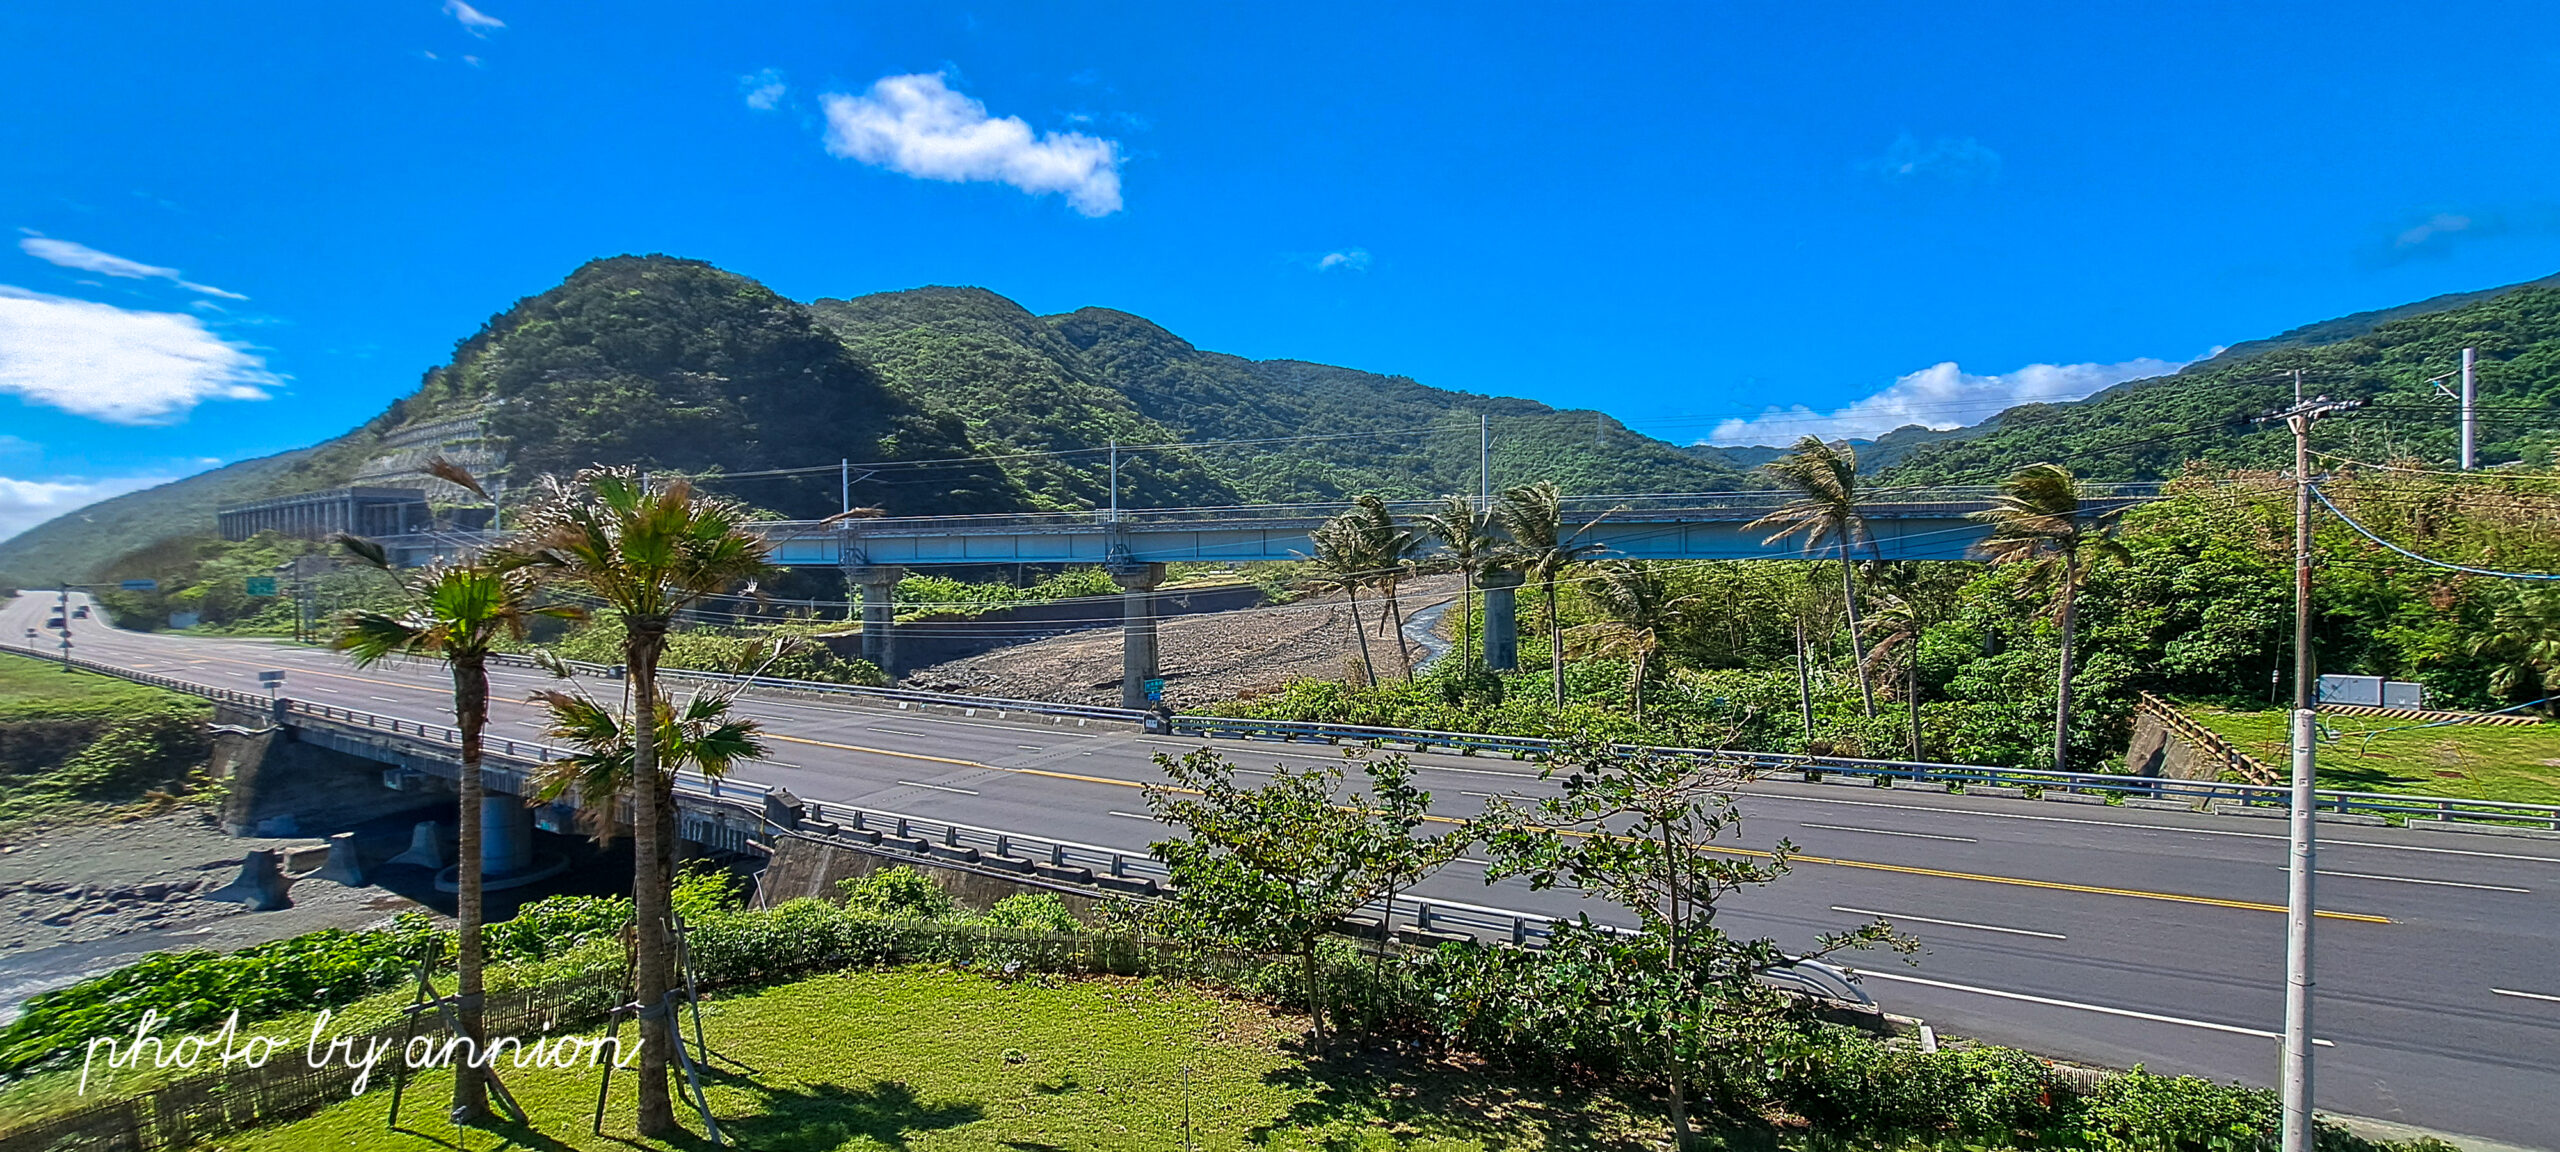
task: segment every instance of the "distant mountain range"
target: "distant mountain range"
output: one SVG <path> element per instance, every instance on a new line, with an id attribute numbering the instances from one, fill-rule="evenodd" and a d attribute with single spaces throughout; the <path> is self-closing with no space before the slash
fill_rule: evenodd
<path id="1" fill-rule="evenodd" d="M 1429 387 L 1410 379 L 1300 361 L 1254 360 L 1202 350 L 1142 317 L 1098 307 L 1041 317 L 986 289 L 936 287 L 798 304 L 747 278 L 694 260 L 630 255 L 596 261 L 491 319 L 412 393 L 346 436 L 104 501 L 0 543 L 0 572 L 32 584 L 102 573 L 117 556 L 176 537 L 211 534 L 216 506 L 355 483 L 422 486 L 415 467 L 434 454 L 455 457 L 519 490 L 537 476 L 598 462 L 723 475 L 712 487 L 789 517 L 825 516 L 840 507 L 838 461 L 853 461 L 853 499 L 901 514 L 1090 508 L 1108 503 L 1111 446 L 1120 445 L 1120 499 L 1125 507 L 1340 500 L 1365 491 L 1413 498 L 1478 488 L 1480 420 L 1491 426 L 1496 483 L 1549 478 L 1576 492 L 1701 491 L 1760 486 L 1755 468 L 1784 449 L 1680 446 L 1633 432 L 1603 413 Z M 2492 460 L 2547 451 L 2545 423 L 2520 416 L 2560 386 L 2560 277 L 2326 321 L 2231 348 L 2174 376 L 2123 383 L 2077 403 L 2021 405 L 1970 428 L 1941 432 L 1913 426 L 1859 444 L 1863 463 L 1883 482 L 1987 482 L 2024 463 L 2058 459 L 2095 478 L 2172 475 L 2190 457 L 2264 464 L 2276 449 L 2247 419 L 2291 394 L 2290 371 L 2300 366 L 2314 391 L 2378 398 L 2391 419 L 2324 425 L 2331 439 L 2373 426 L 2392 450 L 2438 459 L 2450 451 L 2451 424 L 2425 386 L 2465 344 L 2481 348 L 2483 392 L 2502 405 L 2485 442 Z"/>

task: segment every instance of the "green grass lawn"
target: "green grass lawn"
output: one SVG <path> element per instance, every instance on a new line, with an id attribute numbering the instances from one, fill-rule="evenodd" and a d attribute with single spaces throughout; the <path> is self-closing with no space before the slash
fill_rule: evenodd
<path id="1" fill-rule="evenodd" d="M 1629 1105 L 1585 1089 L 1528 1089 L 1464 1068 L 1375 1057 L 1309 1060 L 1301 1051 L 1302 1021 L 1186 986 L 1140 980 L 998 980 L 975 974 L 913 968 L 828 976 L 719 998 L 705 1008 L 708 1042 L 724 1058 L 708 1092 L 732 1145 L 764 1152 L 1146 1149 L 1183 1149 L 1185 1111 L 1196 1148 L 1510 1150 L 1646 1147 L 1663 1131 L 1648 1105 Z M 209 1147 L 268 1150 L 493 1148 L 612 1149 L 706 1146 L 638 1141 L 631 1132 L 631 1074 L 618 1074 L 604 1136 L 590 1132 L 597 1073 L 583 1069 L 509 1071 L 508 1082 L 531 1115 L 530 1131 L 505 1124 L 461 1134 L 441 1115 L 450 1077 L 434 1073 L 417 1082 L 401 1117 L 408 1134 L 387 1131 L 388 1084 L 301 1122 L 219 1140 Z"/>
<path id="2" fill-rule="evenodd" d="M 2411 730 L 2412 721 L 2378 716 L 2321 715 L 2325 737 L 2318 750 L 2318 777 L 2322 786 L 2362 791 L 2411 793 L 2536 803 L 2560 803 L 2560 722 L 2523 726 L 2455 725 Z M 2279 772 L 2289 761 L 2288 713 L 2279 709 L 2237 713 L 2207 706 L 2188 706 L 2188 715 Z M 2363 735 L 2384 729 L 2400 729 L 2367 739 Z"/>
<path id="3" fill-rule="evenodd" d="M 110 714 L 137 706 L 192 698 L 93 673 L 75 671 L 66 673 L 60 665 L 19 655 L 0 654 L 0 720 Z"/>

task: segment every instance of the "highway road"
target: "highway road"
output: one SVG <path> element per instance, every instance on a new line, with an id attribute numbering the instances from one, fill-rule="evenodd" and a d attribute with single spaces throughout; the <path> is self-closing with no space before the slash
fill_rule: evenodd
<path id="1" fill-rule="evenodd" d="M 1730 899 L 1718 916 L 1725 929 L 1805 947 L 1815 934 L 1882 915 L 1926 942 L 1916 963 L 1881 955 L 1854 961 L 1876 1001 L 1940 1029 L 2072 1060 L 2272 1085 L 2281 1012 L 2285 836 L 2281 820 L 1841 785 L 1766 782 L 1745 789 L 1742 847 L 1791 840 L 1806 858 L 1778 885 Z M 2560 1148 L 2560 918 L 2560 840 L 2323 824 L 2317 946 L 2318 1103 L 2323 1109 L 2537 1148 Z M 820 800 L 1140 851 L 1165 831 L 1146 817 L 1139 786 L 1155 776 L 1151 757 L 1203 745 L 1106 725 L 984 719 L 749 694 L 740 710 L 765 723 L 774 754 L 739 774 Z M 78 656 L 198 682 L 253 689 L 260 669 L 286 670 L 285 696 L 412 719 L 451 722 L 444 683 L 433 668 L 356 668 L 334 653 L 268 642 L 135 634 L 74 620 Z M 1544 795 L 1534 764 L 1443 755 L 1412 755 L 1440 813 L 1470 816 L 1489 794 Z M 1512 882 L 1486 887 L 1480 866 L 1462 862 L 1424 886 L 1423 895 L 1557 915 L 1611 910 Z M 494 734 L 538 739 L 540 724 L 524 696 L 556 682 L 534 670 L 496 670 Z M 1324 747 L 1207 741 L 1247 768 L 1332 758 Z M 54 598 L 32 593 L 0 607 L 0 644 L 16 648 Z"/>

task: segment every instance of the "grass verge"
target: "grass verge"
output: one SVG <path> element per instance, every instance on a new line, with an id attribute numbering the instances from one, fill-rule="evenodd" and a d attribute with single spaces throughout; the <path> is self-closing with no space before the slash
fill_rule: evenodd
<path id="1" fill-rule="evenodd" d="M 2548 722 L 2530 726 L 2455 725 L 2413 729 L 2413 721 L 2388 717 L 2324 714 L 2319 718 L 2325 735 L 2318 751 L 2318 778 L 2323 786 L 2350 790 L 2422 794 L 2531 803 L 2560 803 L 2560 724 Z M 2189 716 L 2268 765 L 2279 766 L 2289 761 L 2288 713 L 2282 710 L 2234 711 L 2208 706 L 2186 706 Z"/>
<path id="2" fill-rule="evenodd" d="M 1187 1114 L 1191 1141 L 1199 1149 L 1595 1149 L 1645 1146 L 1661 1131 L 1649 1109 L 1585 1090 L 1523 1088 L 1463 1067 L 1380 1058 L 1308 1059 L 1301 1052 L 1302 1021 L 1188 986 L 1144 979 L 998 979 L 940 969 L 906 968 L 825 976 L 722 997 L 706 1005 L 704 1022 L 711 1047 L 724 1057 L 707 1091 L 721 1125 L 737 1146 L 775 1152 L 894 1149 L 1035 1152 L 1052 1149 L 1158 1149 L 1183 1147 Z M 607 1150 L 697 1146 L 638 1140 L 631 1131 L 632 1079 L 618 1074 L 603 1136 L 590 1133 L 597 1073 L 582 1068 L 506 1072 L 532 1123 L 463 1134 L 441 1116 L 450 1077 L 435 1073 L 412 1084 L 400 1133 L 387 1131 L 388 1084 L 297 1123 L 220 1140 L 219 1148 L 277 1150 L 335 1147 L 417 1150 L 488 1145 L 500 1134 L 514 1147 Z"/>

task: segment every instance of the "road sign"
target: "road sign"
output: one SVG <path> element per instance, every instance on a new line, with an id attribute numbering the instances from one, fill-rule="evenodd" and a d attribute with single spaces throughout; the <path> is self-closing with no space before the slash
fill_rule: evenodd
<path id="1" fill-rule="evenodd" d="M 1150 701 L 1162 701 L 1167 681 L 1161 677 L 1144 680 L 1143 687 L 1146 698 Z"/>
<path id="2" fill-rule="evenodd" d="M 277 595 L 277 579 L 272 576 L 252 576 L 245 579 L 245 591 L 247 595 L 255 597 L 272 597 Z"/>
<path id="3" fill-rule="evenodd" d="M 258 681 L 261 687 L 274 687 L 283 684 L 287 674 L 281 670 L 263 670 L 258 673 Z"/>
<path id="4" fill-rule="evenodd" d="M 157 581 L 153 579 L 134 579 L 121 581 L 119 586 L 123 591 L 138 592 L 151 592 L 157 590 Z"/>

